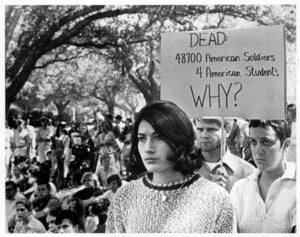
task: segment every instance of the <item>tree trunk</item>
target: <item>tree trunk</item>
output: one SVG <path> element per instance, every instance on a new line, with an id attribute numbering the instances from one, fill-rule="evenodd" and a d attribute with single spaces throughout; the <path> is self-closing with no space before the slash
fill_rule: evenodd
<path id="1" fill-rule="evenodd" d="M 144 91 L 142 93 L 145 99 L 147 104 L 152 101 L 159 100 L 160 98 L 160 87 L 159 87 L 154 88 L 153 86 L 150 90 Z"/>
<path id="2" fill-rule="evenodd" d="M 114 109 L 115 105 L 113 104 L 107 104 L 108 112 L 110 114 L 114 116 Z"/>

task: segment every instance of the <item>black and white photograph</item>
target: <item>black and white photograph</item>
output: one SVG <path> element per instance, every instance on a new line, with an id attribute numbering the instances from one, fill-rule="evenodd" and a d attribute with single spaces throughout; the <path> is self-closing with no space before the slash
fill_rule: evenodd
<path id="1" fill-rule="evenodd" d="M 297 65 L 297 3 L 226 4 L 184 3 L 168 3 L 132 4 L 120 1 L 103 4 L 84 2 L 54 4 L 50 2 L 46 4 L 3 3 L 4 70 L 5 79 L 3 129 L 5 121 L 5 156 L 1 174 L 5 186 L 1 229 L 3 234 L 28 233 L 139 233 L 210 234 L 271 233 L 275 234 L 297 233 L 297 141 Z"/>

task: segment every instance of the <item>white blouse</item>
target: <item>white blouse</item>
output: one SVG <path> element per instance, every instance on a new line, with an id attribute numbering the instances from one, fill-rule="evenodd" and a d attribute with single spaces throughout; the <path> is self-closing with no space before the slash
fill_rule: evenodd
<path id="1" fill-rule="evenodd" d="M 261 172 L 258 168 L 255 172 L 247 177 L 236 182 L 233 187 L 230 194 L 233 200 L 236 217 L 238 232 L 243 233 L 286 233 L 291 232 L 292 228 L 296 225 L 296 167 L 294 163 L 290 162 L 286 162 L 286 169 L 283 176 L 274 181 L 269 190 L 265 201 L 261 198 L 258 183 L 258 178 Z"/>

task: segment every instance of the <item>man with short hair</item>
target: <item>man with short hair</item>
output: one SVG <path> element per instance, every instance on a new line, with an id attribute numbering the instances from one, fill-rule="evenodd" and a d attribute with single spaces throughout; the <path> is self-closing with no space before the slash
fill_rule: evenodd
<path id="1" fill-rule="evenodd" d="M 240 179 L 245 178 L 253 172 L 255 168 L 249 163 L 245 161 L 239 157 L 233 154 L 227 149 L 223 157 L 223 168 L 221 168 L 221 148 L 222 126 L 222 121 L 218 119 L 196 119 L 195 122 L 196 132 L 199 148 L 200 146 L 203 162 L 201 167 L 198 171 L 200 175 L 207 179 L 217 183 L 225 188 L 229 193 L 235 181 Z M 232 129 L 229 124 L 226 126 L 223 126 L 228 130 Z M 224 147 L 226 143 L 225 135 L 225 131 L 223 135 L 224 139 Z"/>
<path id="2" fill-rule="evenodd" d="M 78 233 L 79 231 L 79 219 L 76 215 L 76 213 L 70 210 L 62 210 L 58 215 L 55 222 L 57 226 L 59 234 L 60 233 Z"/>
<path id="3" fill-rule="evenodd" d="M 118 174 L 118 171 L 114 168 L 116 167 L 110 166 L 110 160 L 111 158 L 108 153 L 104 153 L 100 158 L 100 159 L 102 166 L 101 166 L 97 169 L 95 173 L 98 178 L 98 179 L 101 184 L 105 189 L 108 188 L 107 178 L 112 175 L 114 174 Z"/>
<path id="4" fill-rule="evenodd" d="M 55 222 L 56 222 L 56 219 L 58 215 L 62 210 L 62 208 L 60 207 L 56 207 L 58 208 L 55 208 L 48 212 L 48 213 L 46 217 L 46 221 L 48 225 L 48 228 L 47 233 L 58 233 L 58 228 Z"/>
<path id="5" fill-rule="evenodd" d="M 32 201 L 33 207 L 35 211 L 35 217 L 42 222 L 45 226 L 47 225 L 46 218 L 47 213 L 52 209 L 60 205 L 62 205 L 61 204 L 58 198 L 52 195 L 51 194 L 51 187 L 48 179 L 43 177 L 39 177 L 37 181 L 37 197 Z"/>
<path id="6" fill-rule="evenodd" d="M 122 181 L 118 174 L 113 174 L 107 178 L 107 182 L 109 187 L 109 191 L 108 189 L 104 194 L 97 198 L 100 199 L 108 199 L 111 203 L 116 192 L 122 185 Z"/>
<path id="7" fill-rule="evenodd" d="M 14 232 L 12 233 L 43 233 L 47 232 L 43 224 L 32 215 L 32 204 L 29 200 L 25 198 L 26 199 L 20 199 L 16 201 L 15 206 L 15 218 L 16 222 L 14 228 Z"/>

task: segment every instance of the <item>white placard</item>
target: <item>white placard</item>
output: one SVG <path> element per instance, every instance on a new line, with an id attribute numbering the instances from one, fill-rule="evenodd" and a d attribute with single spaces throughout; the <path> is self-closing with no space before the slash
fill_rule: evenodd
<path id="1" fill-rule="evenodd" d="M 218 29 L 195 32 L 161 33 L 161 99 L 173 101 L 193 118 L 208 116 L 231 117 L 240 117 L 252 119 L 285 119 L 286 97 L 286 87 L 285 42 L 284 25 L 236 29 Z"/>

